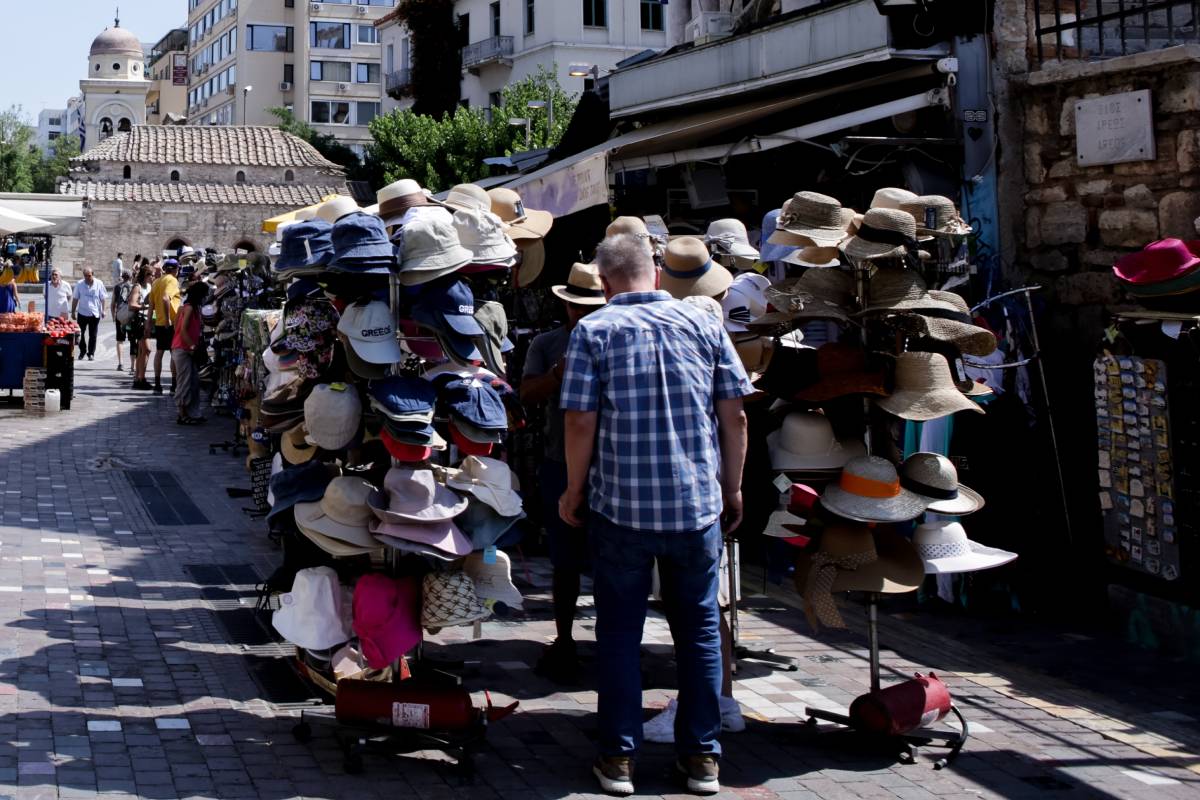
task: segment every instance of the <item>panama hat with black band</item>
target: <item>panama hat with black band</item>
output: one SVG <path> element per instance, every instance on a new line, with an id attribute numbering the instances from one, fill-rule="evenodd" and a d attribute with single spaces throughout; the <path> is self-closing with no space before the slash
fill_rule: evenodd
<path id="1" fill-rule="evenodd" d="M 707 248 L 699 238 L 684 236 L 667 243 L 661 275 L 661 288 L 677 299 L 693 296 L 719 297 L 727 291 L 733 282 L 732 274 L 712 259 Z"/>
<path id="2" fill-rule="evenodd" d="M 905 211 L 887 209 L 870 209 L 865 215 L 857 233 L 843 245 L 843 250 L 847 256 L 857 261 L 878 259 L 903 256 L 917 251 L 918 243 L 915 217 Z"/>
<path id="3" fill-rule="evenodd" d="M 599 274 L 598 267 L 594 264 L 575 263 L 572 267 L 566 284 L 551 286 L 551 292 L 560 299 L 571 304 L 585 306 L 601 306 L 607 303 Z"/>

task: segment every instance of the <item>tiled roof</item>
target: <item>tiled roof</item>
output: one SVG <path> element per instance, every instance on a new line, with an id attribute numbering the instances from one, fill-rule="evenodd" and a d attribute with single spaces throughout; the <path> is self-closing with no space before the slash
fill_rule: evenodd
<path id="1" fill-rule="evenodd" d="M 79 196 L 98 201 L 210 204 L 256 205 L 295 208 L 316 204 L 328 195 L 344 193 L 343 189 L 332 187 L 319 187 L 300 184 L 278 185 L 198 184 L 180 182 L 162 183 L 83 181 L 63 181 L 56 187 L 60 194 Z"/>
<path id="2" fill-rule="evenodd" d="M 77 162 L 113 161 L 127 163 L 229 165 L 271 167 L 308 167 L 342 172 L 341 168 L 326 159 L 311 145 L 299 138 L 274 127 L 262 126 L 224 126 L 138 125 L 127 133 L 117 133 L 73 160 Z"/>

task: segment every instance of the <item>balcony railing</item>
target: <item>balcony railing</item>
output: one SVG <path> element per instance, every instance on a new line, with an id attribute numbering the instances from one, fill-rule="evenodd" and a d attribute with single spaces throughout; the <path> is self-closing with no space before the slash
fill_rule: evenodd
<path id="1" fill-rule="evenodd" d="M 1191 0 L 1032 0 L 1036 22 L 1034 46 L 1039 63 L 1048 59 L 1079 59 L 1097 61 L 1138 52 L 1145 52 L 1184 43 L 1200 41 L 1200 4 Z"/>
<path id="2" fill-rule="evenodd" d="M 478 68 L 487 64 L 500 62 L 512 58 L 514 46 L 514 38 L 510 36 L 495 36 L 469 45 L 461 50 L 461 62 L 464 69 Z"/>
<path id="3" fill-rule="evenodd" d="M 405 92 L 412 82 L 411 70 L 406 68 L 389 73 L 385 77 L 385 84 L 387 93 L 398 100 Z"/>

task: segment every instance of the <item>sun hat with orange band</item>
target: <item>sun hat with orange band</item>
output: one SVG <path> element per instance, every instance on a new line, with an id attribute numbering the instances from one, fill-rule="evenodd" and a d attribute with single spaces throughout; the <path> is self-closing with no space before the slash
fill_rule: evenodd
<path id="1" fill-rule="evenodd" d="M 929 501 L 902 486 L 895 466 L 885 459 L 875 456 L 860 456 L 846 463 L 838 483 L 828 486 L 820 499 L 824 509 L 843 518 L 861 522 L 900 522 L 914 519 L 924 512 Z"/>

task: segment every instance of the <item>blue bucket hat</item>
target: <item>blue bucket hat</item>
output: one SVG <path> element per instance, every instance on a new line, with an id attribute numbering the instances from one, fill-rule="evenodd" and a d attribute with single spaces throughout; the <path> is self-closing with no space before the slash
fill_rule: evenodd
<path id="1" fill-rule="evenodd" d="M 383 220 L 371 214 L 356 212 L 342 217 L 332 227 L 333 262 L 330 266 L 335 271 L 362 273 L 386 273 L 395 263 L 394 248 L 389 239 Z"/>
<path id="2" fill-rule="evenodd" d="M 526 515 L 523 511 L 516 516 L 508 517 L 501 516 L 484 502 L 471 498 L 467 510 L 455 518 L 455 523 L 459 528 L 471 541 L 473 550 L 483 550 L 501 543 L 509 544 L 512 539 L 508 535 L 519 521 L 525 519 Z"/>
<path id="3" fill-rule="evenodd" d="M 437 398 L 437 391 L 429 381 L 421 378 L 397 376 L 392 376 L 369 382 L 368 393 L 374 404 L 390 417 L 425 417 L 432 414 Z"/>
<path id="4" fill-rule="evenodd" d="M 775 209 L 767 213 L 764 217 L 761 229 L 763 231 L 759 258 L 761 262 L 766 263 L 782 260 L 800 248 L 784 245 L 772 244 L 767 241 L 770 232 L 776 231 L 777 221 L 782 209 Z"/>
<path id="5" fill-rule="evenodd" d="M 506 410 L 498 392 L 490 384 L 471 378 L 452 381 L 443 386 L 440 399 L 450 414 L 461 418 L 474 427 L 487 431 L 507 430 L 508 420 Z"/>
<path id="6" fill-rule="evenodd" d="M 328 265 L 333 257 L 333 248 L 331 238 L 332 225 L 322 219 L 311 219 L 291 225 L 284 229 L 281 239 L 279 256 L 273 266 L 276 271 L 317 268 Z"/>
<path id="7" fill-rule="evenodd" d="M 417 297 L 413 307 L 413 317 L 415 321 L 424 326 L 451 336 L 464 337 L 480 337 L 486 334 L 474 316 L 475 310 L 475 302 L 473 293 L 465 281 L 458 280 L 445 284 L 431 283 Z"/>
<path id="8" fill-rule="evenodd" d="M 299 466 L 291 467 L 278 472 L 270 478 L 269 487 L 276 502 L 267 515 L 267 521 L 292 508 L 298 502 L 317 502 L 324 496 L 326 488 L 334 476 L 332 471 L 320 461 L 312 459 Z"/>

